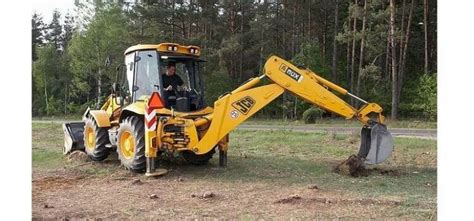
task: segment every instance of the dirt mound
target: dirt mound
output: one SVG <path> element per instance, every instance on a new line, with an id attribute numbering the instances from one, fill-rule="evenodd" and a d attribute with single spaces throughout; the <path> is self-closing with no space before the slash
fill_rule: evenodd
<path id="1" fill-rule="evenodd" d="M 191 194 L 191 197 L 194 198 L 196 197 L 200 199 L 206 199 L 213 198 L 217 195 L 213 192 L 209 191 L 204 191 L 204 192 L 200 194 L 196 194 L 196 193 Z"/>
<path id="2" fill-rule="evenodd" d="M 373 168 L 369 169 L 365 168 L 364 163 L 364 159 L 355 155 L 351 155 L 348 159 L 342 162 L 335 167 L 333 171 L 339 174 L 347 176 L 358 177 L 366 177 L 372 174 L 377 174 L 385 176 L 392 176 L 397 177 L 401 175 L 400 171 L 391 169 L 387 169 Z"/>
<path id="3" fill-rule="evenodd" d="M 368 176 L 370 172 L 364 166 L 364 159 L 355 155 L 351 155 L 348 159 L 342 162 L 334 168 L 334 172 L 338 173 L 342 175 L 356 177 L 364 176 Z"/>
<path id="4" fill-rule="evenodd" d="M 284 204 L 291 203 L 298 201 L 302 199 L 299 195 L 294 194 L 292 195 L 291 195 L 287 197 L 277 200 L 275 203 L 280 203 Z"/>
<path id="5" fill-rule="evenodd" d="M 74 161 L 85 162 L 89 162 L 90 160 L 90 159 L 85 152 L 77 150 L 75 151 L 74 151 L 67 156 L 67 159 L 69 162 Z"/>

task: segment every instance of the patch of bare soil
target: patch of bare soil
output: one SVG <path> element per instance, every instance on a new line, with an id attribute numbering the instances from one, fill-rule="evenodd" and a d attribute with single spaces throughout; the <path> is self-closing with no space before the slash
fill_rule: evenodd
<path id="1" fill-rule="evenodd" d="M 85 177 L 83 176 L 66 177 L 56 176 L 49 176 L 40 178 L 36 179 L 33 179 L 33 192 L 38 191 L 47 191 L 52 188 L 60 188 L 58 189 L 70 188 L 81 182 Z"/>
<path id="2" fill-rule="evenodd" d="M 304 219 L 323 218 L 350 217 L 354 215 L 353 211 L 359 211 L 358 218 L 368 218 L 394 216 L 388 212 L 380 213 L 380 211 L 395 211 L 400 202 L 386 199 L 372 198 L 361 199 L 335 192 L 326 190 L 314 184 L 289 185 L 267 182 L 243 182 L 238 179 L 232 180 L 211 180 L 194 176 L 183 168 L 177 167 L 174 172 L 160 178 L 149 178 L 129 172 L 120 168 L 106 175 L 92 175 L 82 174 L 76 170 L 60 170 L 34 173 L 32 198 L 33 208 L 33 219 L 62 219 L 79 218 L 112 219 L 214 219 L 222 218 L 229 219 L 239 219 L 246 217 L 253 219 L 268 219 L 277 218 L 282 219 L 299 218 Z M 207 167 L 212 174 L 218 172 Z M 93 167 L 98 165 L 88 165 Z"/>

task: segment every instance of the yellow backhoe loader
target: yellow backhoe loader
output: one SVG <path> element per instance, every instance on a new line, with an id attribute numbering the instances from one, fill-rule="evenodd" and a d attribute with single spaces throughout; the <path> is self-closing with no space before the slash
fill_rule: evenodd
<path id="1" fill-rule="evenodd" d="M 192 164 L 204 164 L 210 160 L 217 149 L 219 153 L 219 166 L 225 166 L 227 162 L 227 153 L 229 145 L 229 133 L 246 120 L 286 91 L 311 104 L 323 109 L 337 114 L 347 119 L 357 119 L 363 126 L 361 133 L 361 145 L 358 154 L 368 164 L 380 163 L 387 159 L 393 150 L 393 139 L 385 125 L 381 107 L 377 104 L 367 102 L 325 79 L 306 68 L 294 65 L 276 56 L 271 56 L 264 65 L 263 75 L 250 79 L 234 90 L 220 96 L 214 103 L 213 107 L 205 106 L 203 84 L 198 67 L 205 61 L 200 58 L 200 48 L 195 46 L 184 46 L 173 43 L 163 43 L 155 45 L 138 45 L 128 48 L 125 52 L 125 70 L 117 73 L 117 82 L 113 84 L 112 92 L 99 110 L 86 109 L 82 122 L 70 122 L 63 125 L 65 137 L 64 155 L 74 150 L 84 150 L 93 161 L 101 161 L 108 157 L 110 151 L 116 150 L 121 163 L 128 169 L 137 172 L 146 172 L 147 176 L 160 175 L 163 171 L 154 169 L 158 166 L 157 156 L 163 152 L 180 153 L 184 159 Z M 164 85 L 167 69 L 170 65 L 175 66 L 175 74 L 180 77 L 182 85 L 174 87 Z M 356 109 L 332 92 L 350 96 L 363 103 L 362 108 Z M 263 78 L 268 78 L 271 83 L 260 85 Z"/>

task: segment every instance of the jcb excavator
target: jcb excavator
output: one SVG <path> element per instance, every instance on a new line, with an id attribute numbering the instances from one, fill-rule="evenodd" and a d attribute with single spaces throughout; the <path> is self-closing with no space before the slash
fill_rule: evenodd
<path id="1" fill-rule="evenodd" d="M 86 109 L 82 122 L 64 123 L 65 144 L 63 152 L 67 154 L 74 150 L 84 150 L 93 161 L 101 161 L 106 159 L 111 151 L 116 150 L 121 163 L 128 169 L 135 172 L 146 172 L 147 177 L 163 174 L 164 170 L 157 170 L 158 155 L 164 152 L 174 153 L 179 152 L 185 160 L 193 164 L 204 164 L 210 160 L 217 148 L 219 152 L 219 166 L 225 166 L 227 162 L 227 153 L 229 145 L 229 133 L 239 125 L 286 91 L 320 108 L 337 114 L 347 119 L 356 119 L 363 124 L 360 149 L 357 155 L 368 164 L 380 163 L 387 159 L 393 150 L 393 139 L 385 125 L 381 107 L 374 103 L 369 103 L 327 80 L 306 68 L 294 65 L 276 56 L 271 56 L 266 62 L 261 76 L 250 79 L 234 90 L 220 96 L 214 103 L 213 108 L 205 106 L 203 84 L 199 69 L 204 60 L 200 59 L 200 48 L 196 46 L 184 46 L 173 43 L 163 43 L 155 45 L 138 45 L 128 48 L 124 54 L 126 71 L 118 72 L 117 82 L 113 84 L 112 92 L 99 110 Z M 185 85 L 181 88 L 173 88 L 172 92 L 163 87 L 163 80 L 165 76 L 165 67 L 172 62 L 175 66 L 176 72 Z M 355 109 L 331 91 L 354 98 L 365 104 L 359 109 Z M 259 86 L 263 78 L 268 78 L 272 83 Z"/>

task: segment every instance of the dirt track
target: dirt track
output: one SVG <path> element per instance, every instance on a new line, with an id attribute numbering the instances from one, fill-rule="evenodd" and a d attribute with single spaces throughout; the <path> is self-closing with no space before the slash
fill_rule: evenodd
<path id="1" fill-rule="evenodd" d="M 286 130 L 300 132 L 325 132 L 345 134 L 353 134 L 351 133 L 359 134 L 361 129 L 362 128 L 350 127 L 326 127 L 304 126 L 280 125 L 242 125 L 238 127 L 238 129 L 247 130 Z M 388 128 L 394 137 L 408 137 L 426 139 L 437 139 L 437 129 L 422 129 L 400 128 Z"/>

